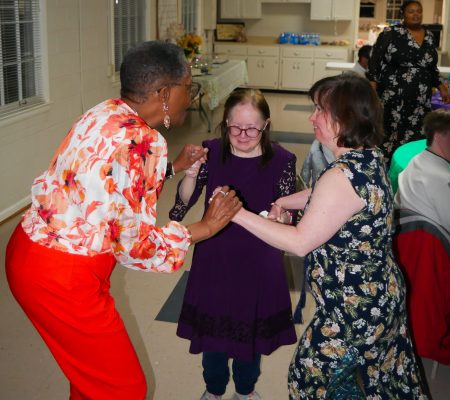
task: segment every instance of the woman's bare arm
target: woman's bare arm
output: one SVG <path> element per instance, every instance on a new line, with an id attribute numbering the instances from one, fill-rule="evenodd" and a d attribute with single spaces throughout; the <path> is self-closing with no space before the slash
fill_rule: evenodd
<path id="1" fill-rule="evenodd" d="M 297 227 L 283 225 L 260 217 L 242 208 L 232 220 L 246 229 L 262 240 L 275 247 L 300 256 L 304 256 L 330 239 L 340 228 L 346 222 L 356 213 L 364 207 L 364 202 L 355 192 L 351 184 L 342 171 L 337 169 L 332 169 L 323 174 L 316 184 L 315 190 L 309 206 Z"/>

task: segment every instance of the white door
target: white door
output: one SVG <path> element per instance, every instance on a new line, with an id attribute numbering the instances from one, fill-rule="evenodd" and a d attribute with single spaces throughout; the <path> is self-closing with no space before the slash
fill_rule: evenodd
<path id="1" fill-rule="evenodd" d="M 354 16 L 355 12 L 355 0 L 333 0 L 332 18 L 336 20 L 352 20 Z"/>
<path id="2" fill-rule="evenodd" d="M 313 0 L 311 3 L 310 12 L 310 16 L 311 20 L 331 20 L 332 16 L 332 1 L 334 0 Z"/>
<path id="3" fill-rule="evenodd" d="M 248 74 L 249 79 L 248 86 L 252 87 L 271 88 L 275 89 L 278 88 L 278 69 L 279 71 L 278 58 L 276 57 L 267 57 L 249 56 L 247 60 Z"/>
<path id="4" fill-rule="evenodd" d="M 221 1 L 220 4 L 220 16 L 224 19 L 241 18 L 241 13 L 240 6 L 241 0 L 227 0 L 225 1 Z"/>
<path id="5" fill-rule="evenodd" d="M 312 58 L 283 58 L 281 62 L 280 85 L 280 89 L 307 90 L 311 87 L 313 80 L 314 67 Z"/>

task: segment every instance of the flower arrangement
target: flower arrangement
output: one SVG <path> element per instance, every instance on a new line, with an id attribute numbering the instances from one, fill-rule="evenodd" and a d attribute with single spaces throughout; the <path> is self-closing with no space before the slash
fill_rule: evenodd
<path id="1" fill-rule="evenodd" d="M 186 58 L 190 59 L 201 53 L 200 52 L 200 46 L 202 43 L 202 39 L 200 36 L 193 33 L 186 33 L 184 28 L 182 24 L 172 23 L 168 28 L 168 37 L 170 41 L 175 42 L 179 46 L 183 48 Z"/>
<path id="2" fill-rule="evenodd" d="M 184 49 L 185 56 L 190 59 L 199 54 L 200 54 L 200 49 L 199 47 L 202 43 L 202 38 L 198 35 L 191 33 L 186 33 L 181 37 L 177 40 L 177 44 Z"/>

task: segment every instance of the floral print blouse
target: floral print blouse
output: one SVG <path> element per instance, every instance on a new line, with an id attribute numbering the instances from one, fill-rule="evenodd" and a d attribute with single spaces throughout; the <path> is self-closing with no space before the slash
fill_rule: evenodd
<path id="1" fill-rule="evenodd" d="M 32 186 L 32 206 L 25 214 L 21 225 L 33 241 L 60 251 L 89 256 L 111 252 L 120 263 L 128 268 L 166 272 L 171 272 L 181 267 L 191 239 L 188 229 L 173 220 L 162 227 L 156 227 L 156 203 L 164 182 L 167 159 L 167 143 L 159 132 L 148 126 L 122 99 L 112 99 L 99 104 L 86 112 L 73 126 L 57 150 L 47 170 L 35 180 Z"/>

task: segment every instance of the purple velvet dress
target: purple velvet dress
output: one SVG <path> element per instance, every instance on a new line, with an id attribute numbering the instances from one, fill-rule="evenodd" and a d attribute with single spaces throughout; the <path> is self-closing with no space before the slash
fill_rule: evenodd
<path id="1" fill-rule="evenodd" d="M 295 343 L 296 337 L 292 316 L 291 302 L 283 264 L 282 252 L 266 244 L 236 224 L 231 223 L 213 238 L 196 244 L 182 309 L 178 325 L 177 336 L 191 340 L 190 352 L 195 354 L 203 352 L 225 352 L 231 358 L 249 361 L 258 353 L 268 355 L 280 346 Z M 202 144 L 209 149 L 207 164 L 203 165 L 197 178 L 196 188 L 187 206 L 178 197 L 170 213 L 171 219 L 181 220 L 189 209 L 198 199 L 204 186 L 206 186 L 205 206 L 216 186 L 228 185 L 236 191 L 247 209 L 256 213 L 270 209 L 270 204 L 278 198 L 295 192 L 295 156 L 277 144 L 273 144 L 274 155 L 264 168 L 260 164 L 261 157 L 243 158 L 232 155 L 223 163 L 221 157 L 220 139 L 213 139 Z"/>

